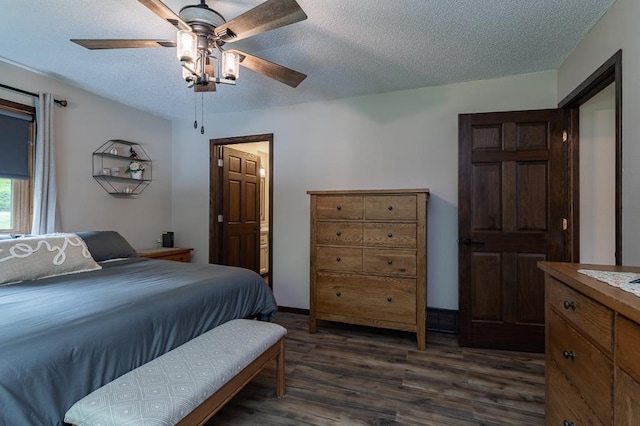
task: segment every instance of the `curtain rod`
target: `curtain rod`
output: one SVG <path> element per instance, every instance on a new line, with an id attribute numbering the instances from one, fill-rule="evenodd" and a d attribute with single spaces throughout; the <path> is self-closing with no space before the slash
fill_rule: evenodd
<path id="1" fill-rule="evenodd" d="M 0 87 L 6 89 L 27 95 L 34 97 L 39 98 L 39 94 L 27 91 L 17 88 L 16 88 L 0 83 Z M 65 100 L 54 99 L 54 102 L 62 107 L 66 107 L 69 103 Z"/>

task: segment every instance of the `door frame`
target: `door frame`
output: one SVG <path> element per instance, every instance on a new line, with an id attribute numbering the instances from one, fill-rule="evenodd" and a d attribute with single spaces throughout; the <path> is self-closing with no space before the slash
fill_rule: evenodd
<path id="1" fill-rule="evenodd" d="M 234 145 L 247 143 L 268 142 L 269 146 L 268 175 L 269 190 L 267 196 L 269 201 L 268 206 L 268 222 L 269 226 L 268 243 L 268 270 L 267 275 L 269 287 L 273 290 L 273 282 L 272 278 L 273 270 L 273 252 L 272 247 L 273 233 L 273 134 L 261 134 L 244 136 L 210 139 L 210 197 L 209 230 L 209 263 L 218 263 L 220 258 L 219 254 L 221 245 L 222 231 L 217 221 L 217 217 L 222 214 L 222 187 L 220 179 L 220 173 L 212 173 L 211 170 L 218 170 L 218 166 L 216 163 L 217 153 L 217 148 L 226 145 Z"/>
<path id="2" fill-rule="evenodd" d="M 565 111 L 565 127 L 568 137 L 568 175 L 567 179 L 568 191 L 568 210 L 570 217 L 567 239 L 567 258 L 569 262 L 580 262 L 580 219 L 579 130 L 580 106 L 588 101 L 611 84 L 615 84 L 615 248 L 615 265 L 622 265 L 622 150 L 623 146 L 622 135 L 622 50 L 619 50 L 560 102 L 557 106 Z"/>

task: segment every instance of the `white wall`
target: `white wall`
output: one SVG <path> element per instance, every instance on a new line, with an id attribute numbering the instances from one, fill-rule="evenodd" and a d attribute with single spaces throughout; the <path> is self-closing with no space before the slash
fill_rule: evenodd
<path id="1" fill-rule="evenodd" d="M 640 15 L 640 0 L 617 0 L 566 60 L 558 72 L 558 101 L 566 96 L 618 50 L 622 48 L 623 124 L 623 169 L 622 256 L 624 265 L 640 265 L 640 252 L 637 248 L 640 243 L 640 227 L 637 220 L 640 209 L 640 169 L 636 164 L 640 156 L 640 80 L 640 27 L 637 22 Z"/>
<path id="2" fill-rule="evenodd" d="M 306 190 L 398 188 L 431 188 L 428 212 L 428 307 L 458 309 L 457 242 L 457 122 L 459 113 L 547 108 L 556 106 L 556 72 L 544 72 L 491 80 L 479 81 L 275 109 L 217 115 L 205 117 L 205 136 L 194 130 L 191 119 L 173 123 L 173 213 L 172 228 L 176 233 L 176 244 L 196 247 L 195 262 L 208 262 L 209 167 L 209 139 L 267 133 L 274 133 L 273 170 L 274 183 L 273 252 L 273 287 L 279 306 L 309 308 L 309 201 Z"/>
<path id="3" fill-rule="evenodd" d="M 614 84 L 609 86 L 580 107 L 580 145 L 579 150 L 580 164 L 580 263 L 615 264 L 615 95 Z"/>
<path id="4" fill-rule="evenodd" d="M 137 248 L 152 247 L 163 232 L 169 229 L 171 214 L 171 122 L 106 99 L 63 83 L 0 61 L 0 74 L 4 84 L 32 92 L 52 92 L 56 98 L 68 100 L 68 108 L 55 107 L 56 157 L 59 200 L 62 231 L 75 231 L 97 229 L 111 229 L 119 231 Z M 124 139 L 141 143 L 153 161 L 153 181 L 138 198 L 116 198 L 106 193 L 92 177 L 92 152 L 109 139 Z M 0 88 L 0 97 L 18 102 L 33 105 L 33 99 Z"/>

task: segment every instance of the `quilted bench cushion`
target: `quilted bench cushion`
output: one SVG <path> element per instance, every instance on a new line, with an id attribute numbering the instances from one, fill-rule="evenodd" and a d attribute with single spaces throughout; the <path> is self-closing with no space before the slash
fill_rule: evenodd
<path id="1" fill-rule="evenodd" d="M 66 412 L 65 421 L 80 426 L 119 425 L 174 425 L 197 407 L 286 334 L 286 329 L 276 324 L 252 320 L 239 319 L 227 322 L 101 387 L 76 403 Z"/>

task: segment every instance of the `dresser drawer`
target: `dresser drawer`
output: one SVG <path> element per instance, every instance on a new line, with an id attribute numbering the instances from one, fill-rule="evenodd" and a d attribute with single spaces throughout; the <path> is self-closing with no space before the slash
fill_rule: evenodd
<path id="1" fill-rule="evenodd" d="M 566 424 L 581 425 L 600 425 L 596 415 L 582 398 L 576 388 L 574 388 L 554 362 L 546 362 L 546 378 L 548 383 L 545 398 L 546 402 L 545 413 L 545 421 L 547 425 L 556 425 L 561 426 Z"/>
<path id="2" fill-rule="evenodd" d="M 598 345 L 608 353 L 612 353 L 613 339 L 613 311 L 574 290 L 553 278 L 549 276 L 548 297 L 549 304 L 553 308 L 563 317 L 577 329 L 581 331 L 590 337 L 594 343 Z"/>
<path id="3" fill-rule="evenodd" d="M 145 249 L 138 251 L 138 255 L 145 258 L 149 258 L 161 260 L 165 260 L 189 263 L 191 260 L 191 251 L 194 249 L 188 248 L 151 248 L 149 249 Z"/>
<path id="4" fill-rule="evenodd" d="M 365 197 L 365 218 L 368 220 L 416 220 L 417 216 L 417 199 L 415 195 L 370 195 Z"/>
<path id="5" fill-rule="evenodd" d="M 412 250 L 396 250 L 374 249 L 365 249 L 363 265 L 364 271 L 368 273 L 379 273 L 401 275 L 412 276 L 416 276 L 416 251 Z"/>
<path id="6" fill-rule="evenodd" d="M 363 227 L 362 223 L 339 222 L 318 222 L 316 226 L 316 244 L 333 245 L 361 245 L 363 240 Z"/>
<path id="7" fill-rule="evenodd" d="M 369 319 L 410 324 L 416 324 L 416 279 L 408 279 L 345 274 L 318 273 L 316 277 L 316 307 L 318 312 L 347 316 L 352 316 Z"/>
<path id="8" fill-rule="evenodd" d="M 168 255 L 161 258 L 163 260 L 167 260 L 180 262 L 189 263 L 190 261 L 190 253 L 180 253 L 182 254 L 178 254 Z"/>
<path id="9" fill-rule="evenodd" d="M 609 422 L 612 414 L 612 401 L 613 383 L 612 364 L 599 349 L 588 341 L 568 324 L 555 311 L 550 310 L 548 321 L 549 345 L 547 349 L 547 363 L 551 361 L 556 363 L 560 369 L 575 386 L 575 388 L 580 389 L 581 396 L 592 409 L 603 424 Z"/>
<path id="10" fill-rule="evenodd" d="M 362 248 L 334 247 L 328 247 L 318 246 L 316 253 L 316 266 L 318 270 L 328 270 L 341 271 L 358 272 L 362 271 Z"/>
<path id="11" fill-rule="evenodd" d="M 639 360 L 640 352 L 640 325 L 618 314 L 616 321 L 615 344 L 617 365 L 622 368 L 632 377 L 636 380 L 640 382 L 640 364 Z"/>
<path id="12" fill-rule="evenodd" d="M 334 219 L 355 220 L 359 220 L 363 219 L 363 196 L 317 196 L 316 203 L 316 218 L 321 219 Z"/>
<path id="13" fill-rule="evenodd" d="M 367 246 L 392 247 L 409 248 L 416 248 L 417 244 L 417 228 L 415 223 L 411 224 L 394 223 L 364 223 L 364 244 Z"/>

